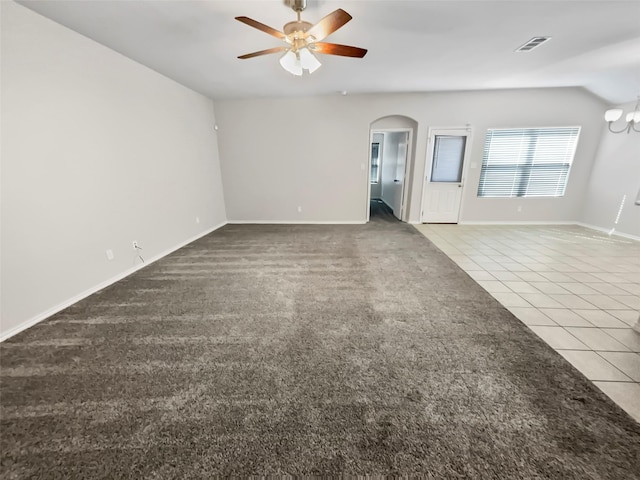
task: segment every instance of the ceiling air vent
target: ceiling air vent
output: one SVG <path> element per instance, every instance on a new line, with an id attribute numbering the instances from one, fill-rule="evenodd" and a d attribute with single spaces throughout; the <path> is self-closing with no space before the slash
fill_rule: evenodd
<path id="1" fill-rule="evenodd" d="M 534 37 L 521 46 L 514 51 L 518 52 L 526 52 L 530 51 L 551 39 L 551 37 L 544 37 L 540 36 L 538 37 Z"/>

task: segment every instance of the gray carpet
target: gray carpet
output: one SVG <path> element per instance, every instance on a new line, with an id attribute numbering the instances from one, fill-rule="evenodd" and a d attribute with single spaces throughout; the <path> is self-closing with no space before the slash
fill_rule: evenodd
<path id="1" fill-rule="evenodd" d="M 1 344 L 1 473 L 3 478 L 209 478 L 214 475 L 322 474 L 417 475 L 437 479 L 635 479 L 640 478 L 640 427 L 414 229 L 373 208 L 369 225 L 226 226 Z"/>

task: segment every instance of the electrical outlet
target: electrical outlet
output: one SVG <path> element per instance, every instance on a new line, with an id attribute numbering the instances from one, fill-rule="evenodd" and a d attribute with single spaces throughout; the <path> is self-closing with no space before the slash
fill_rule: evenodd
<path id="1" fill-rule="evenodd" d="M 299 206 L 297 208 L 298 213 L 302 212 L 302 208 L 303 207 Z"/>
<path id="2" fill-rule="evenodd" d="M 522 212 L 522 207 L 520 204 L 517 208 L 518 213 L 519 212 Z"/>
<path id="3" fill-rule="evenodd" d="M 199 224 L 200 223 L 200 219 L 197 215 L 195 219 L 196 224 Z"/>
<path id="4" fill-rule="evenodd" d="M 107 249 L 106 251 L 106 255 L 108 260 L 112 260 L 114 259 L 114 255 L 112 250 L 111 249 Z"/>
<path id="5" fill-rule="evenodd" d="M 133 240 L 132 243 L 133 249 L 136 250 L 139 248 L 138 242 L 135 240 Z"/>

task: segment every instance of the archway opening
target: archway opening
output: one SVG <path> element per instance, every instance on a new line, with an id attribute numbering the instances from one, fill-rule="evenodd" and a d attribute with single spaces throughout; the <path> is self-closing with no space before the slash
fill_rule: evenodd
<path id="1" fill-rule="evenodd" d="M 370 123 L 369 148 L 369 168 L 367 173 L 368 191 L 366 200 L 367 216 L 367 221 L 371 220 L 371 215 L 392 215 L 399 220 L 407 222 L 409 216 L 412 181 L 415 161 L 416 141 L 418 123 L 411 118 L 401 115 L 389 115 L 380 118 Z"/>

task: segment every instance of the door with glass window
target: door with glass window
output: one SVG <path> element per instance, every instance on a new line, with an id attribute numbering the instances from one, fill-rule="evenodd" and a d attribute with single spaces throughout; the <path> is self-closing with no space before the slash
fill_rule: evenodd
<path id="1" fill-rule="evenodd" d="M 449 129 L 445 130 L 431 130 L 429 138 L 425 181 L 423 191 L 421 223 L 457 223 L 459 218 L 464 184 L 464 168 L 468 141 L 470 134 L 469 129 Z"/>

